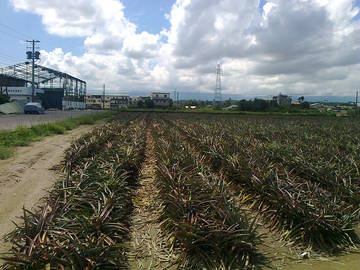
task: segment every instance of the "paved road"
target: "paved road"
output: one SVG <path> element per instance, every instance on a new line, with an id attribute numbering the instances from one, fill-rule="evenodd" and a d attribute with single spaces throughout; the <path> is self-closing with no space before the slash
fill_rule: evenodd
<path id="1" fill-rule="evenodd" d="M 48 111 L 41 115 L 0 115 L 0 130 L 13 130 L 19 126 L 30 126 L 38 124 L 63 120 L 70 117 L 75 117 L 87 114 L 97 113 L 99 111 Z"/>

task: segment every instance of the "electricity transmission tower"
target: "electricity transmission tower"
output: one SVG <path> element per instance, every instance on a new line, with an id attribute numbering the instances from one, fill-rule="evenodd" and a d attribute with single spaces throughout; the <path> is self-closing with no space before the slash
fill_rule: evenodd
<path id="1" fill-rule="evenodd" d="M 216 84 L 214 100 L 216 104 L 218 104 L 222 102 L 222 95 L 221 76 L 223 76 L 223 70 L 221 64 L 217 64 L 216 71 Z"/>
<path id="2" fill-rule="evenodd" d="M 27 48 L 31 50 L 32 51 L 27 51 L 27 59 L 32 61 L 32 91 L 31 102 L 35 101 L 34 100 L 35 90 L 35 76 L 34 72 L 35 68 L 35 60 L 39 60 L 40 58 L 40 56 L 39 47 L 36 47 L 36 44 L 41 42 L 38 40 L 28 40 L 25 42 L 31 43 L 31 46 Z"/>

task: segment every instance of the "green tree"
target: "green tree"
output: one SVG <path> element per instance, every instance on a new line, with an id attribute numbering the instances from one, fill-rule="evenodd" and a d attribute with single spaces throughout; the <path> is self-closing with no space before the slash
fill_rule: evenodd
<path id="1" fill-rule="evenodd" d="M 301 104 L 301 108 L 304 109 L 310 109 L 310 103 L 308 102 L 304 102 Z"/>
<path id="2" fill-rule="evenodd" d="M 144 108 L 144 102 L 142 100 L 138 100 L 136 105 L 137 105 L 138 108 Z"/>
<path id="3" fill-rule="evenodd" d="M 251 101 L 246 100 L 242 100 L 238 102 L 239 110 L 242 111 L 265 112 L 276 109 L 277 108 L 277 104 L 273 102 L 271 102 L 264 100 L 260 99 L 256 99 L 254 100 L 249 100 Z"/>
<path id="4" fill-rule="evenodd" d="M 186 101 L 185 101 L 184 105 L 187 106 L 198 106 L 198 102 L 195 100 L 188 100 Z"/>
<path id="5" fill-rule="evenodd" d="M 232 101 L 230 97 L 229 99 L 225 100 L 223 104 L 223 107 L 228 107 L 232 105 Z"/>
<path id="6" fill-rule="evenodd" d="M 154 104 L 153 100 L 149 99 L 146 99 L 144 104 L 146 108 L 154 108 Z"/>

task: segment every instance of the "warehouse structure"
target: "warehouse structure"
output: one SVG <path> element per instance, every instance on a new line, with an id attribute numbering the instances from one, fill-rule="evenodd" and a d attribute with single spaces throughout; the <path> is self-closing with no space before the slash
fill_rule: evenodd
<path id="1" fill-rule="evenodd" d="M 34 96 L 36 101 L 40 101 L 46 109 L 53 108 L 66 110 L 71 109 L 85 109 L 86 82 L 82 80 L 65 73 L 39 65 L 35 65 L 34 69 L 35 81 L 35 91 Z M 4 94 L 9 96 L 11 101 L 30 102 L 32 95 L 32 89 L 31 85 L 32 81 L 32 68 L 30 62 L 26 62 L 6 67 L 0 68 L 0 93 Z"/>

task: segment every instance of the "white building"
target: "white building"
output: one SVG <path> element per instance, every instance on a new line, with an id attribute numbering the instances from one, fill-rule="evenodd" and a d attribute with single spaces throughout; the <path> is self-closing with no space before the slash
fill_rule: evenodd
<path id="1" fill-rule="evenodd" d="M 159 107 L 168 107 L 172 106 L 172 100 L 170 97 L 170 93 L 168 92 L 152 92 L 151 94 L 151 98 L 154 104 L 154 106 Z"/>
<path id="2" fill-rule="evenodd" d="M 106 95 L 105 97 L 102 95 L 87 95 L 85 99 L 86 101 L 86 108 L 91 109 L 107 109 L 105 110 L 111 109 L 115 109 L 128 106 L 130 102 L 130 97 L 125 95 L 121 96 L 114 96 Z"/>
<path id="3" fill-rule="evenodd" d="M 108 96 L 105 96 L 105 100 L 104 97 L 101 95 L 87 95 L 85 98 L 86 104 L 86 108 L 89 109 L 110 109 L 110 99 L 112 99 Z"/>
<path id="4" fill-rule="evenodd" d="M 274 101 L 280 106 L 287 106 L 291 105 L 292 101 L 292 98 L 290 96 L 284 95 L 280 93 L 278 96 L 274 96 L 273 98 L 273 102 Z"/>
<path id="5" fill-rule="evenodd" d="M 132 97 L 130 98 L 130 102 L 132 105 L 136 105 L 140 102 L 145 103 L 147 99 L 148 100 L 151 98 L 147 96 L 134 96 L 136 97 Z"/>
<path id="6" fill-rule="evenodd" d="M 124 96 L 113 96 L 110 100 L 110 108 L 112 109 L 116 109 L 124 107 L 127 107 L 130 103 L 130 97 L 128 96 L 122 95 Z"/>
<path id="7" fill-rule="evenodd" d="M 18 101 L 29 102 L 31 101 L 32 93 L 32 87 L 7 87 L 7 92 L 10 98 L 10 101 Z M 40 94 L 44 94 L 44 91 L 45 90 L 36 88 L 35 91 L 34 96 L 37 97 L 39 93 Z"/>

